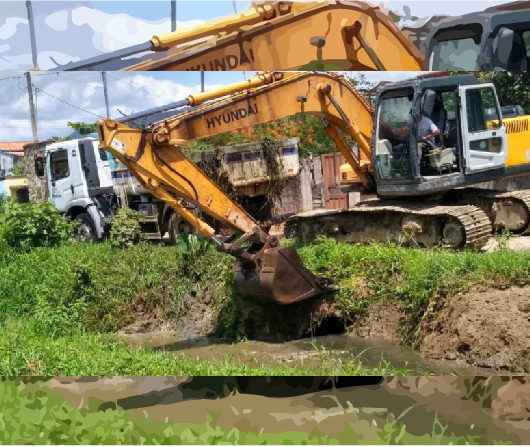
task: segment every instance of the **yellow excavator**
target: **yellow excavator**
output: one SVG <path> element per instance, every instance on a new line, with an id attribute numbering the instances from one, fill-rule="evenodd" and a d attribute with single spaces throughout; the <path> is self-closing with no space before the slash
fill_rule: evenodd
<path id="1" fill-rule="evenodd" d="M 470 188 L 481 182 L 530 173 L 530 117 L 524 116 L 504 123 L 494 85 L 479 82 L 471 75 L 449 76 L 432 75 L 392 84 L 383 88 L 377 97 L 375 112 L 345 76 L 327 72 L 273 72 L 260 74 L 254 78 L 211 91 L 189 96 L 180 103 L 184 110 L 144 129 L 137 129 L 109 118 L 98 122 L 100 144 L 122 162 L 154 196 L 168 203 L 201 234 L 238 259 L 236 283 L 245 294 L 286 304 L 317 296 L 330 290 L 330 285 L 306 271 L 295 250 L 284 248 L 187 158 L 182 149 L 188 141 L 227 132 L 248 132 L 253 126 L 301 113 L 317 114 L 325 118 L 327 132 L 351 167 L 345 179 L 349 185 L 378 196 L 349 209 L 337 211 L 324 210 L 295 216 L 287 222 L 287 234 L 326 234 L 356 242 L 380 240 L 412 240 L 422 246 L 481 247 L 497 227 L 526 232 L 530 221 L 530 190 L 506 193 Z M 198 210 L 233 229 L 238 239 L 224 237 L 199 216 Z"/>
<path id="2" fill-rule="evenodd" d="M 422 55 L 398 28 L 384 9 L 362 1 L 342 0 L 321 0 L 308 2 L 267 0 L 254 2 L 249 10 L 235 15 L 207 22 L 190 29 L 154 36 L 147 42 L 58 67 L 59 70 L 176 70 L 214 71 L 219 70 L 287 70 L 291 69 L 332 70 L 420 70 L 424 63 Z"/>

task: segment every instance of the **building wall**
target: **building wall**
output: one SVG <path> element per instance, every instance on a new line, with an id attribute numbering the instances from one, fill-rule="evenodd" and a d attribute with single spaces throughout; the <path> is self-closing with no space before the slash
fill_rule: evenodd
<path id="1" fill-rule="evenodd" d="M 0 180 L 0 195 L 7 197 L 17 197 L 17 191 L 27 190 L 28 186 L 28 181 L 26 177 L 9 177 L 3 180 Z"/>
<path id="2" fill-rule="evenodd" d="M 46 185 L 47 181 L 46 177 L 38 177 L 35 168 L 35 157 L 44 157 L 44 149 L 46 145 L 52 141 L 45 141 L 40 143 L 25 145 L 25 155 L 24 160 L 25 166 L 24 170 L 29 181 L 29 196 L 31 201 L 42 202 L 47 200 L 47 189 Z"/>

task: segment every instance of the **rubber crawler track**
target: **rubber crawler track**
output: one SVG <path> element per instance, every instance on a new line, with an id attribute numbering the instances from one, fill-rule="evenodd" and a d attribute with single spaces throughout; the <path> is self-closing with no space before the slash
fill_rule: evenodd
<path id="1" fill-rule="evenodd" d="M 287 234 L 296 235 L 298 225 L 303 225 L 304 221 L 313 222 L 338 216 L 354 219 L 358 214 L 372 214 L 373 225 L 378 225 L 378 215 L 385 213 L 395 215 L 395 222 L 399 221 L 406 216 L 435 218 L 446 221 L 450 219 L 459 223 L 464 232 L 465 242 L 462 247 L 453 247 L 479 249 L 485 245 L 492 233 L 492 225 L 489 217 L 482 209 L 474 205 L 403 204 L 394 202 L 390 205 L 381 200 L 365 201 L 354 208 L 347 210 L 323 211 L 319 213 L 294 216 L 288 221 L 286 230 Z"/>

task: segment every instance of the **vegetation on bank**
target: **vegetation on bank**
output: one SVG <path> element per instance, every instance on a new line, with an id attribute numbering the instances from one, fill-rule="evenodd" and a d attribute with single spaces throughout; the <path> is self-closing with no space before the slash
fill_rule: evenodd
<path id="1" fill-rule="evenodd" d="M 0 338 L 0 374 L 8 376 L 21 375 L 96 375 L 100 374 L 133 375 L 169 374 L 188 375 L 247 374 L 251 375 L 322 374 L 338 375 L 345 374 L 410 374 L 383 363 L 377 368 L 366 368 L 357 360 L 342 365 L 324 361 L 318 371 L 287 366 L 248 366 L 227 358 L 214 362 L 201 361 L 172 353 L 131 347 L 117 341 L 113 333 L 144 315 L 164 321 L 176 321 L 193 301 L 206 299 L 213 310 L 220 310 L 216 335 L 229 338 L 246 336 L 245 324 L 241 321 L 242 308 L 249 303 L 234 293 L 232 282 L 232 258 L 197 241 L 175 247 L 141 244 L 119 250 L 108 244 L 67 244 L 22 251 L 6 247 L 0 249 L 0 322 L 3 334 Z M 361 246 L 338 243 L 332 240 L 323 239 L 298 248 L 307 266 L 316 273 L 333 279 L 340 287 L 335 298 L 346 320 L 366 309 L 369 303 L 379 300 L 398 300 L 414 319 L 422 313 L 429 302 L 477 285 L 499 287 L 530 284 L 530 254 L 505 251 L 485 253 L 414 249 L 380 244 Z"/>
<path id="2" fill-rule="evenodd" d="M 398 421 L 389 422 L 379 427 L 371 425 L 368 433 L 359 434 L 355 429 L 355 421 L 352 416 L 352 423 L 332 437 L 316 432 L 309 433 L 301 428 L 299 432 L 244 432 L 237 429 L 218 426 L 210 417 L 205 417 L 205 424 L 187 424 L 168 421 L 162 422 L 146 416 L 142 418 L 132 415 L 121 409 L 98 410 L 74 407 L 60 398 L 48 392 L 29 387 L 25 383 L 5 380 L 0 382 L 0 443 L 5 444 L 144 444 L 281 444 L 285 443 L 304 444 L 372 443 L 395 444 L 457 444 L 486 442 L 477 437 L 459 436 L 448 433 L 441 422 L 435 419 L 431 431 L 426 429 L 424 434 L 413 434 L 408 432 L 405 424 Z"/>
<path id="3" fill-rule="evenodd" d="M 20 376 L 160 376 L 168 375 L 187 376 L 304 376 L 385 375 L 402 376 L 410 374 L 410 370 L 403 368 L 396 368 L 382 360 L 377 367 L 370 368 L 363 366 L 360 360 L 355 360 L 339 362 L 323 353 L 319 367 L 306 367 L 277 364 L 262 364 L 256 358 L 256 365 L 249 365 L 229 356 L 211 360 L 202 360 L 173 352 L 140 347 L 132 347 L 118 340 L 111 334 L 105 334 L 75 330 L 66 335 L 58 337 L 49 337 L 39 332 L 37 320 L 32 319 L 26 323 L 20 320 L 10 320 L 2 325 L 2 335 L 0 339 L 0 375 L 9 377 Z"/>
<path id="4" fill-rule="evenodd" d="M 132 246 L 128 243 L 79 244 L 71 241 L 71 230 L 61 216 L 48 204 L 20 205 L 8 203 L 0 205 L 0 328 L 0 374 L 7 375 L 173 374 L 192 375 L 225 374 L 283 375 L 288 374 L 403 374 L 407 372 L 383 363 L 377 368 L 365 368 L 357 359 L 345 365 L 322 361 L 322 368 L 315 372 L 307 368 L 240 365 L 237 360 L 221 359 L 217 362 L 203 362 L 168 353 L 130 347 L 116 341 L 113 333 L 145 317 L 157 321 L 175 321 L 184 316 L 193 302 L 202 301 L 218 317 L 214 335 L 227 339 L 253 338 L 257 323 L 293 325 L 293 315 L 284 319 L 283 308 L 267 315 L 265 307 L 250 303 L 233 290 L 232 257 L 218 252 L 209 244 L 193 235 L 181 240 L 175 247 L 142 243 Z M 504 287 L 530 284 L 530 253 L 502 250 L 492 253 L 415 249 L 389 244 L 353 245 L 321 238 L 310 244 L 297 247 L 306 265 L 317 274 L 328 277 L 340 287 L 333 299 L 346 323 L 365 311 L 372 302 L 388 300 L 400 303 L 410 319 L 404 330 L 405 339 L 413 333 L 428 305 L 472 287 Z M 23 220 L 22 225 L 13 225 L 14 220 Z"/>
<path id="5" fill-rule="evenodd" d="M 483 287 L 504 288 L 514 285 L 521 286 L 530 284 L 530 253 L 511 251 L 504 249 L 495 252 L 485 253 L 467 250 L 461 251 L 442 249 L 429 249 L 411 248 L 390 244 L 355 245 L 338 242 L 332 239 L 321 239 L 313 243 L 298 247 L 299 252 L 305 263 L 313 272 L 333 279 L 340 289 L 336 297 L 346 315 L 352 315 L 366 309 L 371 302 L 384 299 L 397 300 L 410 315 L 423 311 L 430 301 L 444 298 L 477 286 Z"/>

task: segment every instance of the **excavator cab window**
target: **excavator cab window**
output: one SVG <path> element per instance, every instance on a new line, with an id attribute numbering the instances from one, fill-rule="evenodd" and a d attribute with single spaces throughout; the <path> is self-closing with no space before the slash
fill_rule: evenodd
<path id="1" fill-rule="evenodd" d="M 439 31 L 434 37 L 431 53 L 429 57 L 429 66 L 430 70 L 457 70 L 474 71 L 479 69 L 479 57 L 481 52 L 482 26 L 478 24 L 471 24 L 473 25 L 459 26 Z"/>
<path id="2" fill-rule="evenodd" d="M 495 31 L 495 36 L 492 42 L 492 46 L 493 60 L 496 68 L 517 72 L 526 72 L 530 66 L 530 25 L 527 21 L 522 23 L 509 24 L 498 27 Z"/>
<path id="3" fill-rule="evenodd" d="M 480 132 L 500 127 L 500 115 L 497 106 L 494 90 L 485 88 L 483 89 L 470 90 L 466 92 L 467 116 L 468 126 L 469 132 Z"/>
<path id="4" fill-rule="evenodd" d="M 423 93 L 421 99 L 421 115 L 416 127 L 417 133 L 416 138 L 417 144 L 418 170 L 422 176 L 437 176 L 454 172 L 458 169 L 458 149 L 457 98 L 456 91 L 453 87 L 451 90 L 442 90 L 426 89 Z"/>
<path id="5" fill-rule="evenodd" d="M 403 89 L 405 90 L 391 91 L 382 95 L 379 102 L 378 117 L 377 141 L 375 151 L 375 162 L 378 173 L 381 178 L 411 178 L 411 172 L 409 155 L 411 119 L 411 115 L 413 100 L 413 89 Z"/>

